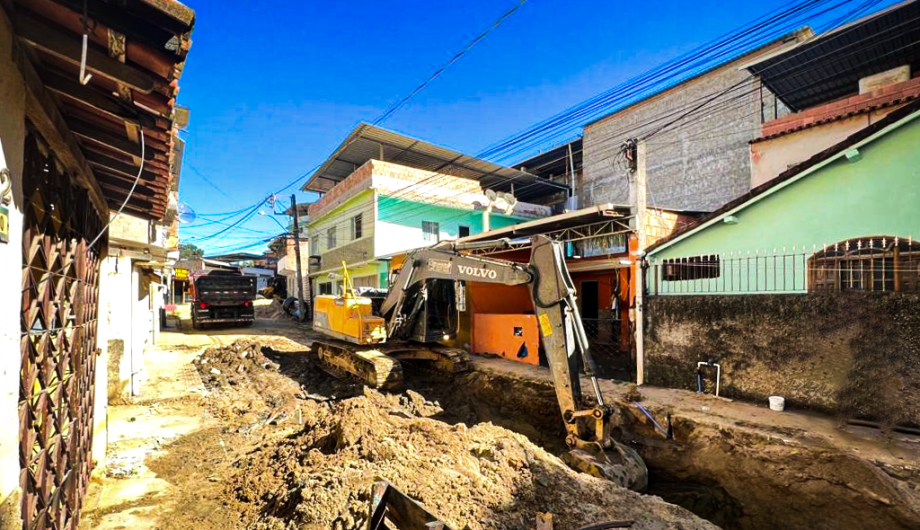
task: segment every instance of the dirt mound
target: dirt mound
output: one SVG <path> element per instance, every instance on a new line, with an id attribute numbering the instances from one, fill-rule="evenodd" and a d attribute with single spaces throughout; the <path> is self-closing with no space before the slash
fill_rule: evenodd
<path id="1" fill-rule="evenodd" d="M 523 436 L 486 422 L 469 428 L 464 424 L 450 425 L 436 418 L 443 413 L 438 405 L 409 390 L 405 395 L 386 395 L 366 388 L 363 395 L 335 403 L 312 400 L 304 401 L 304 430 L 276 444 L 268 445 L 240 460 L 230 486 L 252 516 L 250 528 L 353 529 L 365 527 L 372 482 L 383 478 L 417 500 L 456 529 L 507 529 L 534 528 L 537 512 L 552 512 L 556 529 L 574 529 L 586 524 L 619 519 L 634 519 L 636 529 L 711 529 L 716 527 L 656 497 L 644 496 L 574 471 Z"/>
<path id="2" fill-rule="evenodd" d="M 291 318 L 283 311 L 281 300 L 273 299 L 271 300 L 257 301 L 254 306 L 254 312 L 256 320 L 273 320 L 271 321 L 287 320 Z"/>
<path id="3" fill-rule="evenodd" d="M 280 373 L 280 364 L 266 356 L 263 352 L 273 352 L 253 342 L 237 341 L 227 346 L 207 348 L 194 362 L 205 385 L 213 395 L 210 401 L 216 408 L 215 412 L 226 418 L 241 418 L 244 423 L 273 422 L 290 417 L 297 404 L 297 398 L 301 393 L 301 388 L 296 382 Z"/>

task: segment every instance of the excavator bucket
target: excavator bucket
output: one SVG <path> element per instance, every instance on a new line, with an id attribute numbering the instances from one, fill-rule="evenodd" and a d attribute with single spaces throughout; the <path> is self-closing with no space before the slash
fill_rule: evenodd
<path id="1" fill-rule="evenodd" d="M 636 491 L 644 491 L 648 485 L 648 470 L 642 458 L 632 449 L 612 440 L 612 448 L 605 450 L 598 444 L 589 444 L 579 448 L 572 449 L 563 455 L 563 461 L 575 470 L 600 478 L 609 480 L 623 487 Z"/>

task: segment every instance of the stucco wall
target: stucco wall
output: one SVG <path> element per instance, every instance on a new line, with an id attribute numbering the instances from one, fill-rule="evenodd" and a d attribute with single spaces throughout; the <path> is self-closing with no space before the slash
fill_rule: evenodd
<path id="1" fill-rule="evenodd" d="M 832 122 L 751 144 L 751 188 L 755 187 L 774 178 L 787 169 L 840 142 L 859 130 L 879 120 L 901 106 L 899 105 Z"/>
<path id="2" fill-rule="evenodd" d="M 4 352 L 0 359 L 0 529 L 19 528 L 18 516 L 19 504 L 17 489 L 19 482 L 19 427 L 18 404 L 20 381 L 20 328 L 19 301 L 21 297 L 22 251 L 22 177 L 25 131 L 25 86 L 11 58 L 12 35 L 8 20 L 0 9 L 0 168 L 9 168 L 12 180 L 12 202 L 9 206 L 9 243 L 0 244 L 0 298 L 8 302 L 0 305 L 0 351 Z"/>
<path id="3" fill-rule="evenodd" d="M 916 118 L 858 148 L 862 158 L 852 163 L 842 156 L 829 162 L 796 181 L 789 181 L 772 189 L 733 214 L 737 219 L 737 224 L 727 224 L 719 220 L 650 253 L 652 262 L 665 259 L 719 254 L 723 256 L 758 251 L 762 254 L 770 254 L 774 248 L 818 249 L 846 239 L 882 235 L 918 239 L 920 235 L 920 152 L 920 120 Z"/>
<path id="4" fill-rule="evenodd" d="M 696 362 L 713 361 L 722 364 L 721 395 L 730 398 L 751 400 L 766 406 L 769 395 L 785 396 L 787 407 L 816 409 L 846 418 L 862 417 L 884 422 L 920 425 L 920 306 L 920 294 L 878 293 L 849 291 L 830 294 L 730 296 L 668 296 L 648 297 L 646 313 L 645 370 L 647 383 L 654 385 L 697 390 Z M 715 375 L 707 372 L 706 377 L 711 387 Z"/>
<path id="5" fill-rule="evenodd" d="M 379 196 L 377 203 L 377 236 L 375 240 L 375 255 L 385 256 L 398 252 L 431 245 L 433 242 L 425 240 L 422 225 L 423 221 L 436 222 L 439 226 L 439 240 L 458 239 L 460 226 L 467 226 L 470 235 L 481 233 L 483 229 L 483 215 L 481 211 L 477 211 L 425 204 L 393 197 Z M 491 230 L 501 228 L 526 221 L 526 219 L 502 215 L 492 212 L 490 219 Z"/>

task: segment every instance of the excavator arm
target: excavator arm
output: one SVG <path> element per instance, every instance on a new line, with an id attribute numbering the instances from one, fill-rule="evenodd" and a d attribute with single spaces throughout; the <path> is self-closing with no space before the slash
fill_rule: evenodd
<path id="1" fill-rule="evenodd" d="M 576 303 L 575 288 L 567 269 L 561 245 L 545 236 L 533 236 L 532 253 L 529 265 L 462 254 L 462 250 L 486 247 L 508 247 L 508 240 L 468 244 L 446 242 L 416 251 L 407 258 L 381 307 L 381 315 L 388 321 L 388 337 L 397 339 L 412 323 L 420 304 L 425 301 L 424 285 L 427 280 L 471 281 L 509 285 L 527 285 L 530 291 L 543 345 L 553 380 L 555 392 L 567 432 L 566 443 L 571 450 L 563 457 L 572 467 L 599 477 L 607 478 L 635 490 L 644 490 L 647 484 L 647 470 L 643 461 L 633 450 L 614 441 L 611 432 L 615 418 L 612 409 L 606 405 L 597 380 L 595 366 Z M 593 402 L 586 400 L 582 393 L 579 359 L 591 384 Z M 419 296 L 412 297 L 414 307 L 405 307 L 409 291 L 423 289 Z"/>

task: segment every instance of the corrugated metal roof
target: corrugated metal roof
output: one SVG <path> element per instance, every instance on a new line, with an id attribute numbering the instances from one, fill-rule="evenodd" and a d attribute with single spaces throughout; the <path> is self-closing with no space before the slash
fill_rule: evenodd
<path id="1" fill-rule="evenodd" d="M 435 145 L 369 124 L 363 123 L 356 128 L 316 172 L 312 174 L 301 190 L 326 192 L 369 160 L 380 160 L 410 167 L 478 181 L 484 189 L 511 192 L 513 185 L 515 197 L 525 201 L 568 190 L 567 186 L 521 171 L 496 164 Z"/>
<path id="2" fill-rule="evenodd" d="M 858 92 L 861 78 L 904 65 L 910 65 L 913 72 L 920 68 L 920 2 L 911 0 L 871 15 L 799 45 L 788 51 L 748 66 L 749 70 L 754 74 L 794 112 L 835 100 Z"/>

